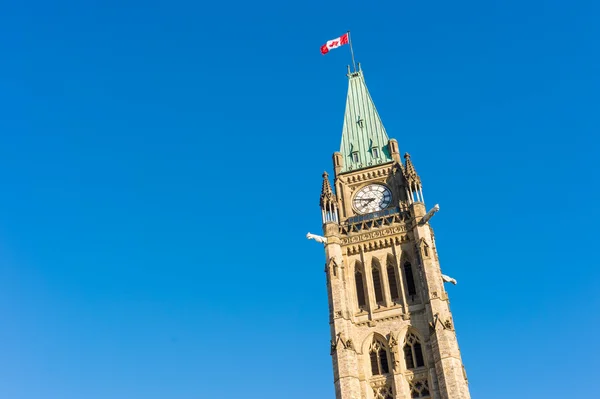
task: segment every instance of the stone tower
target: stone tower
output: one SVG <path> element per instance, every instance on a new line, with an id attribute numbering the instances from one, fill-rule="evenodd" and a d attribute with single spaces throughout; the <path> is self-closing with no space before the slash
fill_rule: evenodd
<path id="1" fill-rule="evenodd" d="M 331 348 L 336 399 L 406 399 L 410 398 L 469 399 L 470 395 L 444 282 L 450 278 L 442 275 L 429 218 L 437 208 L 426 214 L 421 181 L 409 155 L 405 154 L 402 162 L 397 141 L 389 138 L 367 89 L 359 63 L 358 71 L 348 72 L 349 82 L 340 151 L 333 154 L 335 194 L 325 172 L 320 200 L 324 237 L 315 237 L 325 245 L 331 333 Z"/>

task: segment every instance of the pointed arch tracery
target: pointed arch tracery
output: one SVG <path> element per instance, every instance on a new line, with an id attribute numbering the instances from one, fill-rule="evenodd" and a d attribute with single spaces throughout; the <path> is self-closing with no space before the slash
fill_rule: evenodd
<path id="1" fill-rule="evenodd" d="M 420 339 L 414 331 L 409 330 L 405 337 L 403 350 L 405 359 L 406 368 L 410 370 L 412 369 L 419 368 L 425 366 L 422 344 Z"/>
<path id="2" fill-rule="evenodd" d="M 374 335 L 371 343 L 369 347 L 369 355 L 371 367 L 371 372 L 373 376 L 380 375 L 384 375 L 389 374 L 390 370 L 388 350 L 385 340 L 381 337 Z"/>

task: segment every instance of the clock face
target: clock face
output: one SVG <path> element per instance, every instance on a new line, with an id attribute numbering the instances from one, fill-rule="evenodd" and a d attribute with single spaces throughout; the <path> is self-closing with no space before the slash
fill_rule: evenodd
<path id="1" fill-rule="evenodd" d="M 362 214 L 374 212 L 382 210 L 388 207 L 392 200 L 392 195 L 390 190 L 386 186 L 379 184 L 370 184 L 358 190 L 353 200 L 353 206 L 358 212 Z"/>

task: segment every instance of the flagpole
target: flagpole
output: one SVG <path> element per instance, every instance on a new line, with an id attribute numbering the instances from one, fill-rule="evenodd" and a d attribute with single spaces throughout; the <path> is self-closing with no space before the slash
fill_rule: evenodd
<path id="1" fill-rule="evenodd" d="M 350 32 L 349 30 L 347 31 L 349 43 L 351 54 L 354 71 L 355 73 L 356 71 L 356 65 L 354 56 L 354 52 L 353 50 L 351 38 Z"/>

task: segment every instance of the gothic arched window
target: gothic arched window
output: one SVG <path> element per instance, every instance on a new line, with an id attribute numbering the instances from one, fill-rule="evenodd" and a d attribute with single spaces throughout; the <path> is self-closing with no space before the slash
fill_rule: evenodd
<path id="1" fill-rule="evenodd" d="M 366 301 L 364 289 L 364 283 L 363 276 L 360 270 L 356 270 L 355 275 L 355 279 L 357 299 L 359 309 L 363 311 L 366 306 Z"/>
<path id="2" fill-rule="evenodd" d="M 413 298 L 416 294 L 416 287 L 414 278 L 411 264 L 408 261 L 404 263 L 404 272 L 407 285 L 407 294 Z"/>
<path id="3" fill-rule="evenodd" d="M 372 343 L 369 349 L 370 358 L 372 375 L 381 375 L 389 373 L 389 366 L 387 352 L 385 346 L 381 340 L 374 338 Z"/>
<path id="4" fill-rule="evenodd" d="M 399 299 L 399 293 L 397 281 L 396 277 L 395 264 L 393 261 L 388 258 L 387 267 L 387 273 L 390 291 L 391 299 L 395 301 Z"/>
<path id="5" fill-rule="evenodd" d="M 422 350 L 422 346 L 419 339 L 414 334 L 409 332 L 405 338 L 404 351 L 405 360 L 407 369 L 412 369 L 422 367 L 424 366 L 424 359 Z"/>
<path id="6" fill-rule="evenodd" d="M 383 301 L 383 293 L 382 288 L 381 275 L 379 270 L 379 266 L 377 262 L 373 260 L 372 267 L 372 272 L 373 284 L 376 302 L 378 303 L 382 303 Z"/>

